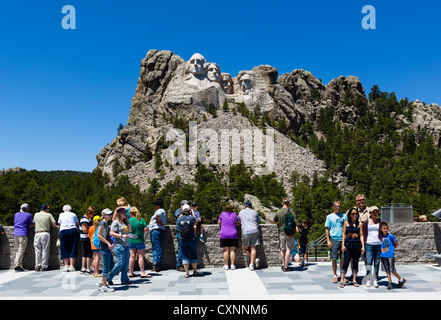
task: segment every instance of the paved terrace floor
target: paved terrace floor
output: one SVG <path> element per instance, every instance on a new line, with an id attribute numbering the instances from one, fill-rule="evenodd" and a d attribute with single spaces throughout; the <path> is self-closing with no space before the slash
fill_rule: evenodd
<path id="1" fill-rule="evenodd" d="M 280 268 L 273 267 L 252 271 L 246 268 L 226 271 L 221 268 L 209 268 L 199 269 L 200 275 L 196 277 L 184 278 L 184 273 L 173 270 L 166 270 L 159 272 L 149 272 L 153 276 L 149 279 L 132 278 L 134 285 L 120 285 L 119 276 L 114 278 L 114 292 L 110 293 L 99 292 L 96 285 L 98 278 L 76 272 L 67 273 L 56 270 L 41 272 L 30 271 L 17 273 L 11 270 L 0 270 L 0 299 L 43 299 L 47 300 L 80 299 L 95 300 L 110 299 L 175 300 L 265 300 L 345 300 L 349 299 L 378 300 L 392 299 L 397 300 L 441 300 L 441 268 L 433 264 L 415 265 L 397 265 L 397 271 L 408 280 L 404 288 L 396 288 L 397 280 L 393 278 L 395 289 L 387 290 L 387 278 L 384 272 L 380 271 L 379 288 L 354 287 L 351 283 L 342 289 L 332 282 L 331 264 L 327 262 L 312 262 L 307 269 L 298 267 L 297 263 L 293 264 L 292 272 L 282 272 Z M 360 271 L 360 283 L 365 273 L 364 264 Z"/>

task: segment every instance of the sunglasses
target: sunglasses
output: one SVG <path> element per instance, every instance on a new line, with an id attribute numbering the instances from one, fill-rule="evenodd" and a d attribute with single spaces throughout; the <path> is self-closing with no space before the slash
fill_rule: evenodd
<path id="1" fill-rule="evenodd" d="M 357 200 L 356 201 L 356 202 L 365 201 L 365 199 L 359 199 Z"/>

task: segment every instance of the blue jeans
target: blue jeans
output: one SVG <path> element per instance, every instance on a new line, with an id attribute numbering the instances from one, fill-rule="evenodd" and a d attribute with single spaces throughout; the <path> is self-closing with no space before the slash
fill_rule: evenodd
<path id="1" fill-rule="evenodd" d="M 197 263 L 198 259 L 197 258 L 197 243 L 195 238 L 191 238 L 193 239 L 183 239 L 181 240 L 182 258 L 182 263 L 185 264 L 193 263 Z"/>
<path id="2" fill-rule="evenodd" d="M 75 258 L 77 257 L 78 245 L 77 241 L 78 235 L 76 227 L 71 229 L 67 229 L 60 231 L 59 235 L 60 243 L 60 253 L 61 259 Z"/>
<path id="3" fill-rule="evenodd" d="M 176 269 L 182 266 L 182 261 L 183 257 L 181 245 L 181 240 L 180 233 L 179 231 L 176 235 L 176 237 L 178 244 L 178 249 L 177 260 Z"/>
<path id="4" fill-rule="evenodd" d="M 110 271 L 113 269 L 114 265 L 113 255 L 111 250 L 110 249 L 106 249 L 104 250 L 100 250 L 100 253 L 103 259 L 103 264 L 102 277 L 107 277 Z"/>
<path id="5" fill-rule="evenodd" d="M 370 274 L 372 264 L 374 264 L 375 273 L 375 277 L 378 278 L 380 261 L 381 245 L 371 245 L 367 244 L 365 245 L 366 255 L 366 275 Z"/>
<path id="6" fill-rule="evenodd" d="M 162 267 L 162 255 L 163 257 L 162 243 L 164 236 L 164 230 L 160 229 L 155 229 L 151 231 L 152 251 L 153 259 L 153 263 L 157 264 L 161 269 Z"/>
<path id="7" fill-rule="evenodd" d="M 117 261 L 112 270 L 108 276 L 108 281 L 112 281 L 112 280 L 116 274 L 117 275 L 121 270 L 121 283 L 124 284 L 128 282 L 129 282 L 128 274 L 127 274 L 130 255 L 129 246 L 115 245 L 114 250 L 116 258 Z"/>

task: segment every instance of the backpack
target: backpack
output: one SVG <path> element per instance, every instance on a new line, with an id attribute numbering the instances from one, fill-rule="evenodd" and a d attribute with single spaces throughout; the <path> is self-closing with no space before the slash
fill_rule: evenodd
<path id="1" fill-rule="evenodd" d="M 181 237 L 186 239 L 190 239 L 194 237 L 194 229 L 192 225 L 190 224 L 189 217 L 186 217 L 188 218 L 184 220 L 183 218 L 181 221 L 181 227 L 182 225 L 181 232 Z"/>
<path id="2" fill-rule="evenodd" d="M 296 227 L 295 218 L 291 214 L 289 210 L 291 209 L 289 207 L 286 214 L 285 214 L 283 231 L 288 235 L 294 235 L 296 231 Z"/>
<path id="3" fill-rule="evenodd" d="M 98 229 L 100 228 L 96 228 L 92 241 L 93 245 L 97 248 L 99 248 L 100 243 L 100 239 L 98 237 Z"/>
<path id="4" fill-rule="evenodd" d="M 100 246 L 100 241 L 101 241 L 98 237 L 98 233 L 99 227 L 97 227 L 94 233 L 94 235 L 92 241 L 93 245 L 97 248 L 101 247 Z M 106 238 L 107 234 L 107 227 L 104 228 L 105 233 L 104 238 Z"/>

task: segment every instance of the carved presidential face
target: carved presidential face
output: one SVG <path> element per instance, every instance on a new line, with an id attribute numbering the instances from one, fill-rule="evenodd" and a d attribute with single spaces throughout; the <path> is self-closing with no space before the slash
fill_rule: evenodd
<path id="1" fill-rule="evenodd" d="M 231 75 L 228 73 L 222 73 L 222 88 L 226 94 L 232 94 L 234 90 L 233 89 L 233 81 Z"/>
<path id="2" fill-rule="evenodd" d="M 221 74 L 219 66 L 215 63 L 209 63 L 207 71 L 207 76 L 210 81 L 216 82 L 220 82 L 220 78 Z"/>
<path id="3" fill-rule="evenodd" d="M 205 70 L 204 66 L 206 62 L 205 58 L 200 54 L 198 53 L 196 53 L 190 58 L 189 63 L 189 69 L 191 73 L 197 76 L 201 76 L 205 74 Z"/>
<path id="4" fill-rule="evenodd" d="M 250 75 L 246 74 L 240 78 L 240 85 L 243 92 L 245 93 L 251 90 L 252 88 L 252 79 Z"/>

